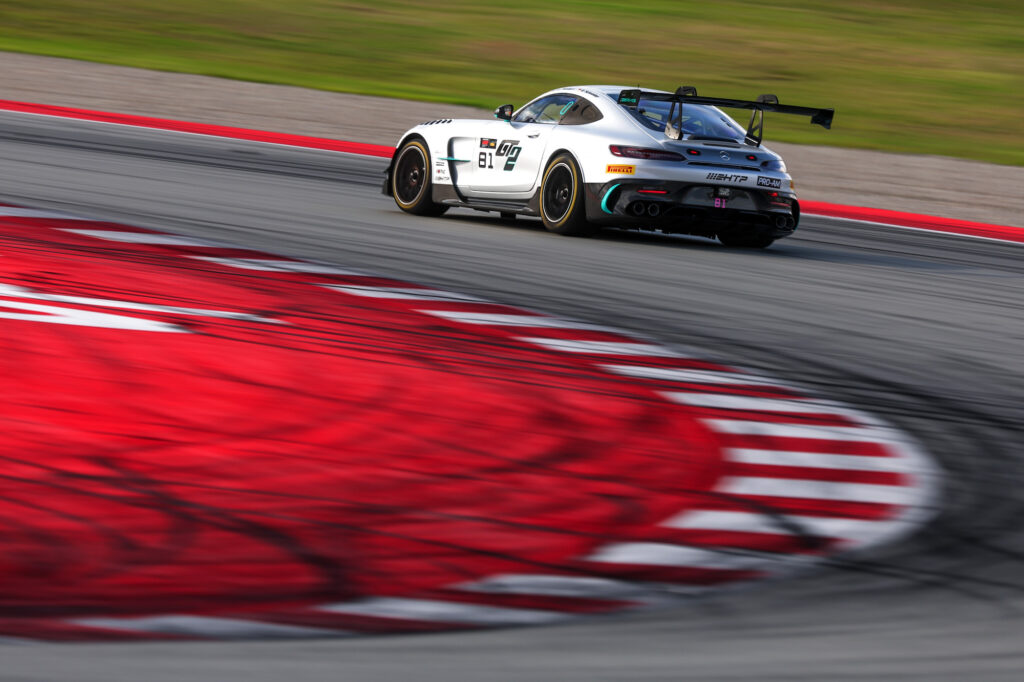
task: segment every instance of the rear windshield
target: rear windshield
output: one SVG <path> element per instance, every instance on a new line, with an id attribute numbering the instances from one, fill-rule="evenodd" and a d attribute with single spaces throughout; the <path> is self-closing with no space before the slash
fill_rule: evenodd
<path id="1" fill-rule="evenodd" d="M 688 104 L 683 107 L 682 120 L 682 133 L 689 139 L 725 139 L 742 142 L 745 136 L 745 129 L 722 112 L 713 107 L 702 105 Z M 653 131 L 664 132 L 671 106 L 670 102 L 656 101 L 641 99 L 636 108 L 624 107 L 642 124 Z"/>

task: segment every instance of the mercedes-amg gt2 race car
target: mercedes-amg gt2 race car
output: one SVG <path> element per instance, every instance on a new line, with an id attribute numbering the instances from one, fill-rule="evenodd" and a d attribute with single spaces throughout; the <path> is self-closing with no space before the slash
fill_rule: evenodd
<path id="1" fill-rule="evenodd" d="M 809 116 L 812 123 L 830 128 L 835 110 L 781 105 L 775 95 L 762 95 L 754 101 L 701 97 L 693 87 L 681 87 L 673 93 L 608 86 L 573 86 L 546 92 L 516 111 L 510 103 L 495 110 L 495 120 L 434 120 L 416 126 L 402 136 L 387 170 L 383 193 L 391 195 L 402 210 L 419 215 L 439 215 L 454 206 L 518 215 L 539 216 L 548 230 L 561 234 L 584 234 L 597 224 L 717 237 L 724 245 L 761 248 L 794 232 L 801 213 L 792 180 L 781 157 L 761 145 L 765 111 Z M 719 107 L 752 110 L 750 122 L 746 129 L 722 112 Z"/>

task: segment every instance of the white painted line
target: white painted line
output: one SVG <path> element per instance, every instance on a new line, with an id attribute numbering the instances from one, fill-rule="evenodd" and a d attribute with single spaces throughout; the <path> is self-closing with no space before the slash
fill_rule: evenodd
<path id="1" fill-rule="evenodd" d="M 811 399 L 771 398 L 731 395 L 727 394 L 666 391 L 660 393 L 673 402 L 698 407 L 705 407 L 729 410 L 826 415 L 841 415 L 847 412 L 833 403 Z"/>
<path id="2" fill-rule="evenodd" d="M 189 256 L 194 259 L 242 269 L 273 272 L 290 272 L 310 274 L 323 274 L 364 276 L 366 274 L 329 265 L 300 261 L 292 261 L 276 259 L 255 259 L 223 258 L 203 256 Z"/>
<path id="3" fill-rule="evenodd" d="M 419 310 L 424 313 L 463 323 L 484 325 L 567 329 L 576 329 L 594 331 L 611 331 L 610 328 L 567 320 L 559 318 L 536 315 L 504 314 L 477 312 L 434 310 Z"/>
<path id="4" fill-rule="evenodd" d="M 898 440 L 898 435 L 890 429 L 879 427 L 849 426 L 828 426 L 797 424 L 785 424 L 744 420 L 705 419 L 701 420 L 718 433 L 786 438 L 794 438 L 889 444 Z"/>
<path id="5" fill-rule="evenodd" d="M 905 505 L 912 503 L 918 496 L 916 489 L 898 485 L 889 485 L 781 478 L 736 476 L 723 478 L 715 488 L 718 493 L 748 497 L 761 496 L 800 499 L 830 500 L 846 502 Z"/>
<path id="6" fill-rule="evenodd" d="M 783 563 L 809 563 L 816 558 L 796 555 L 785 555 L 757 552 L 745 552 L 737 550 L 724 551 L 662 543 L 644 542 L 615 544 L 602 548 L 587 558 L 588 561 L 605 563 L 686 568 L 714 570 L 756 570 Z"/>
<path id="7" fill-rule="evenodd" d="M 794 535 L 794 528 L 807 535 L 835 538 L 847 540 L 870 537 L 879 533 L 887 522 L 858 519 L 819 517 L 803 515 L 782 515 L 775 517 L 767 514 L 743 511 L 703 510 L 690 510 L 671 518 L 660 525 L 678 529 L 738 532 L 761 534 Z"/>
<path id="8" fill-rule="evenodd" d="M 557 351 L 565 352 L 610 355 L 661 357 L 684 357 L 675 351 L 663 346 L 643 343 L 635 343 L 562 339 L 535 337 L 518 337 L 520 341 L 541 346 Z"/>
<path id="9" fill-rule="evenodd" d="M 930 233 L 936 235 L 967 238 L 998 242 L 1006 244 L 1024 244 L 1023 240 L 1019 240 L 962 233 L 940 228 L 924 227 L 917 227 L 852 218 L 844 217 L 822 213 L 809 212 L 804 214 L 836 220 L 906 230 Z M 1018 227 L 1016 226 L 1007 226 L 995 225 L 995 227 Z M 1024 227 L 1019 228 L 1024 234 Z M 935 216 L 924 216 L 930 218 Z"/>
<path id="10" fill-rule="evenodd" d="M 279 638 L 304 638 L 348 635 L 352 633 L 345 631 L 269 623 L 238 619 L 178 614 L 156 616 L 119 618 L 115 617 L 82 618 L 66 621 L 80 626 L 146 633 L 229 639 L 258 638 L 262 637 Z"/>
<path id="11" fill-rule="evenodd" d="M 435 600 L 388 597 L 382 597 L 318 606 L 317 610 L 350 615 L 432 622 L 483 625 L 525 625 L 551 623 L 568 619 L 570 614 L 545 610 L 509 608 Z"/>
<path id="12" fill-rule="evenodd" d="M 9 217 L 56 219 L 86 221 L 93 221 L 94 219 L 61 212 L 9 206 L 0 206 L 0 218 Z"/>
<path id="13" fill-rule="evenodd" d="M 320 286 L 341 292 L 365 297 L 400 300 L 447 301 L 456 301 L 481 302 L 482 299 L 468 295 L 442 291 L 433 289 L 404 287 L 383 287 L 356 285 L 322 284 Z"/>
<path id="14" fill-rule="evenodd" d="M 635 366 L 629 365 L 602 365 L 603 369 L 619 374 L 640 378 L 646 378 L 666 381 L 686 383 L 702 383 L 720 385 L 734 385 L 780 387 L 787 388 L 787 384 L 769 378 L 734 372 L 722 372 L 707 370 L 698 370 L 675 368 Z"/>
<path id="15" fill-rule="evenodd" d="M 723 453 L 728 461 L 750 464 L 791 467 L 902 473 L 914 473 L 912 463 L 903 458 L 886 456 L 864 456 L 773 450 L 726 448 Z"/>
<path id="16" fill-rule="evenodd" d="M 229 245 L 220 243 L 183 236 L 159 233 L 146 233 L 117 231 L 61 228 L 67 232 L 88 236 L 110 241 L 138 244 L 225 248 Z"/>

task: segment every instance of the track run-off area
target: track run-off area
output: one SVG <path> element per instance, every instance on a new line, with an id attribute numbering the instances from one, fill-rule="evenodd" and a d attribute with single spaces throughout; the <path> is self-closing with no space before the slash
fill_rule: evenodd
<path id="1" fill-rule="evenodd" d="M 300 659 L 311 677 L 331 661 L 364 661 L 367 677 L 421 664 L 426 675 L 514 666 L 493 678 L 580 679 L 669 678 L 678 665 L 695 674 L 817 679 L 840 664 L 856 671 L 897 636 L 919 644 L 888 653 L 875 672 L 957 672 L 956 661 L 938 664 L 919 647 L 992 652 L 984 662 L 961 657 L 962 670 L 1011 671 L 1020 633 L 1020 399 L 1023 387 L 1020 244 L 807 216 L 796 236 L 762 252 L 728 250 L 711 241 L 610 231 L 586 240 L 544 233 L 539 223 L 458 211 L 437 219 L 412 219 L 379 192 L 383 158 L 4 112 L 0 313 L 9 401 L 4 435 L 2 635 L 13 640 L 311 638 L 517 625 L 556 627 L 380 639 L 265 645 L 274 664 L 242 655 L 237 668 L 270 678 L 277 664 Z M 180 643 L 121 645 L 112 666 L 144 656 L 178 669 L 242 650 Z M 785 641 L 767 671 L 756 651 L 782 632 Z M 468 646 L 473 654 L 435 668 L 446 654 Z M 30 649 L 11 646 L 3 654 L 15 662 Z M 741 638 L 751 656 L 727 654 Z"/>

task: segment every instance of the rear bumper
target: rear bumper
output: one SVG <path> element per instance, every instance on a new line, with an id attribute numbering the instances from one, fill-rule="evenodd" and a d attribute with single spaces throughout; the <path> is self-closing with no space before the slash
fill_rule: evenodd
<path id="1" fill-rule="evenodd" d="M 601 184 L 587 184 L 586 189 L 586 212 L 589 221 L 598 224 L 712 236 L 724 231 L 748 231 L 769 235 L 776 239 L 793 234 L 799 222 L 800 210 L 794 193 L 777 190 L 752 189 L 680 182 L 624 179 Z"/>

